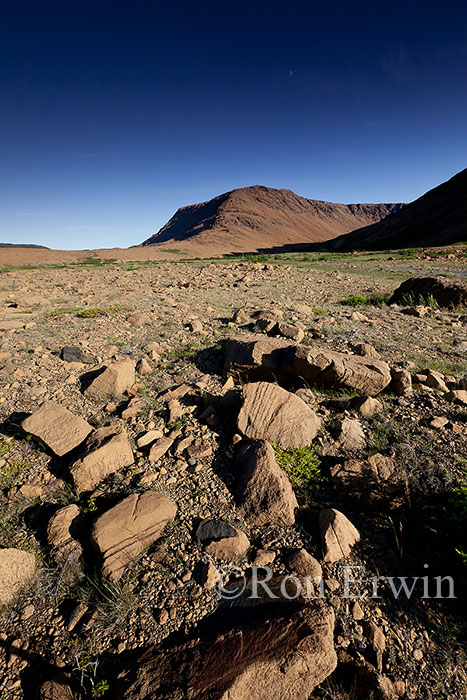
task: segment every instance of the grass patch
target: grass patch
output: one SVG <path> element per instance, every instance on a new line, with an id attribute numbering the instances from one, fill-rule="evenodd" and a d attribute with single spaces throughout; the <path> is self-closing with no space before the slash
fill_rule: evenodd
<path id="1" fill-rule="evenodd" d="M 320 460 L 316 454 L 314 447 L 306 448 L 297 448 L 285 450 L 277 444 L 273 443 L 277 461 L 280 467 L 286 471 L 292 483 L 298 486 L 305 486 L 322 482 L 323 478 L 320 468 Z"/>
<path id="2" fill-rule="evenodd" d="M 370 296 L 356 295 L 351 295 L 339 302 L 343 305 L 352 307 L 367 306 L 383 306 L 388 304 L 390 298 L 390 294 L 384 293 L 376 293 Z"/>
<path id="3" fill-rule="evenodd" d="M 82 309 L 75 315 L 79 318 L 95 318 L 109 315 L 121 312 L 122 308 L 120 304 L 117 304 L 112 306 L 106 307 L 93 307 Z"/>

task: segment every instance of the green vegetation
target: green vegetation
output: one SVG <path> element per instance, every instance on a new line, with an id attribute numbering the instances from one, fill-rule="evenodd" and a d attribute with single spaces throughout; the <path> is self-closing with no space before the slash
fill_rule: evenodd
<path id="1" fill-rule="evenodd" d="M 123 310 L 120 304 L 118 304 L 108 307 L 92 307 L 86 308 L 81 310 L 76 314 L 78 318 L 93 318 L 110 315 L 112 314 L 121 312 Z"/>
<path id="2" fill-rule="evenodd" d="M 410 306 L 421 305 L 429 307 L 436 309 L 439 308 L 438 303 L 432 294 L 424 296 L 420 294 L 415 295 L 414 293 L 407 293 L 402 296 L 402 305 L 406 306 Z"/>
<path id="3" fill-rule="evenodd" d="M 387 305 L 390 298 L 390 294 L 378 293 L 369 296 L 355 295 L 350 295 L 345 299 L 340 302 L 343 305 L 354 307 L 363 306 L 380 306 Z"/>
<path id="4" fill-rule="evenodd" d="M 285 470 L 289 476 L 292 483 L 298 486 L 303 486 L 320 483 L 323 479 L 320 468 L 320 461 L 313 446 L 308 448 L 297 448 L 285 450 L 277 444 L 273 444 L 279 466 Z"/>

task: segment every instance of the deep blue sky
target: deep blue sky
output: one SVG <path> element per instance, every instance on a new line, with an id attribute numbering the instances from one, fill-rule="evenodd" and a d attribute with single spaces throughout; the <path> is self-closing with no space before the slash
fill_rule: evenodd
<path id="1" fill-rule="evenodd" d="M 0 242 L 34 242 L 62 249 L 136 245 L 161 227 L 179 206 L 202 201 L 230 189 L 257 183 L 292 190 L 306 197 L 343 202 L 410 201 L 467 166 L 467 7 L 465 2 L 349 2 L 326 5 L 322 2 L 257 2 L 121 0 L 60 0 L 5 0 L 0 6 Z"/>

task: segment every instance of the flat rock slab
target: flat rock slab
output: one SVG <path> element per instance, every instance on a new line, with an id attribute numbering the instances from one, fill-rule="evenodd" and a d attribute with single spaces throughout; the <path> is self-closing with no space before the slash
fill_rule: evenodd
<path id="1" fill-rule="evenodd" d="M 14 320 L 3 320 L 1 321 L 0 322 L 0 331 L 18 330 L 24 328 L 25 328 L 26 323 L 22 321 Z"/>
<path id="2" fill-rule="evenodd" d="M 295 521 L 295 510 L 298 505 L 292 486 L 286 473 L 277 463 L 273 447 L 265 440 L 256 440 L 241 447 L 236 460 L 236 497 L 240 512 L 249 524 L 259 526 L 275 523 L 291 526 Z"/>
<path id="3" fill-rule="evenodd" d="M 110 475 L 134 463 L 134 458 L 131 446 L 125 429 L 120 426 L 107 426 L 95 430 L 86 440 L 82 454 L 69 468 L 76 489 L 80 492 L 92 491 L 98 483 Z"/>
<path id="4" fill-rule="evenodd" d="M 208 700 L 307 700 L 315 687 L 324 681 L 336 667 L 337 659 L 333 644 L 334 616 L 332 609 L 320 603 L 299 608 L 286 604 L 278 605 L 276 609 L 263 605 L 233 612 L 230 616 L 224 613 L 211 615 L 200 635 L 176 646 L 155 647 L 145 652 L 133 664 L 138 670 L 136 679 L 129 674 L 130 680 L 123 694 L 123 700 L 139 700 L 143 698 Z"/>
<path id="5" fill-rule="evenodd" d="M 97 396 L 101 397 L 108 396 L 122 396 L 135 382 L 135 364 L 130 358 L 119 360 L 107 365 L 103 371 L 95 377 L 91 383 L 84 391 L 85 396 Z"/>
<path id="6" fill-rule="evenodd" d="M 0 549 L 0 605 L 7 605 L 13 602 L 15 598 L 23 586 L 27 584 L 34 576 L 36 563 L 34 554 L 18 549 L 10 548 Z"/>
<path id="7" fill-rule="evenodd" d="M 360 538 L 359 532 L 346 516 L 335 509 L 323 509 L 319 515 L 319 523 L 324 557 L 323 558 L 325 562 L 330 563 L 336 562 L 349 555 L 352 547 Z"/>
<path id="8" fill-rule="evenodd" d="M 321 426 L 321 421 L 314 411 L 297 396 L 274 384 L 266 382 L 255 382 L 245 386 L 243 390 L 243 404 L 240 410 L 237 423 L 238 429 L 244 436 L 255 439 L 264 439 L 278 444 L 285 449 L 310 446 Z"/>
<path id="9" fill-rule="evenodd" d="M 143 493 L 136 493 L 129 496 L 99 517 L 95 522 L 91 531 L 91 541 L 93 545 L 101 555 L 103 560 L 102 574 L 112 580 L 116 580 L 121 577 L 127 565 L 133 560 L 148 546 L 158 539 L 167 523 L 174 518 L 177 512 L 177 507 L 173 501 L 165 496 L 154 491 L 147 491 Z"/>
<path id="10" fill-rule="evenodd" d="M 82 547 L 75 537 L 78 529 L 78 521 L 80 513 L 78 506 L 75 504 L 71 504 L 60 509 L 53 515 L 49 521 L 47 529 L 47 539 L 53 558 L 58 561 L 67 561 L 76 560 L 80 558 L 82 554 Z"/>
<path id="11" fill-rule="evenodd" d="M 252 336 L 245 339 L 230 339 L 226 344 L 224 372 L 238 377 L 245 381 L 268 380 L 284 383 L 299 382 L 311 386 L 321 386 L 332 389 L 345 389 L 355 391 L 361 395 L 374 396 L 382 391 L 392 381 L 389 365 L 383 361 L 372 357 L 347 354 L 333 351 L 326 347 L 291 344 L 284 340 Z"/>
<path id="12" fill-rule="evenodd" d="M 38 410 L 22 421 L 21 426 L 23 430 L 37 438 L 56 455 L 60 457 L 68 453 L 81 444 L 92 431 L 92 427 L 83 419 L 62 406 L 51 401 L 45 401 Z"/>
<path id="13" fill-rule="evenodd" d="M 86 364 L 93 364 L 95 360 L 93 356 L 88 353 L 84 351 L 78 346 L 64 346 L 60 352 L 60 356 L 62 360 L 69 363 L 74 362 Z"/>

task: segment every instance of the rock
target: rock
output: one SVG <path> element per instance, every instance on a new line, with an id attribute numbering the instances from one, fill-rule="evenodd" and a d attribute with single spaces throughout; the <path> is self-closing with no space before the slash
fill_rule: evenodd
<path id="1" fill-rule="evenodd" d="M 444 416 L 437 416 L 439 417 L 435 417 L 429 422 L 429 426 L 434 429 L 440 429 L 446 427 L 449 422 L 448 418 Z"/>
<path id="2" fill-rule="evenodd" d="M 156 462 L 169 450 L 173 443 L 174 439 L 168 436 L 157 439 L 151 446 L 150 451 L 148 457 L 150 463 Z"/>
<path id="3" fill-rule="evenodd" d="M 34 554 L 15 548 L 0 549 L 0 605 L 8 605 L 13 602 L 20 591 L 33 577 L 35 573 L 36 560 Z"/>
<path id="4" fill-rule="evenodd" d="M 203 542 L 209 541 L 210 543 L 206 549 L 207 553 L 219 559 L 226 561 L 234 561 L 245 553 L 251 544 L 245 534 L 236 528 L 222 520 L 208 519 L 201 522 L 196 531 L 196 537 Z"/>
<path id="5" fill-rule="evenodd" d="M 135 382 L 135 364 L 131 359 L 126 358 L 106 365 L 104 370 L 98 375 L 84 391 L 85 396 L 122 396 Z"/>
<path id="6" fill-rule="evenodd" d="M 220 579 L 221 575 L 217 568 L 212 561 L 203 562 L 199 577 L 199 582 L 202 587 L 206 590 L 210 590 L 215 587 L 217 583 Z"/>
<path id="7" fill-rule="evenodd" d="M 377 508 L 381 510 L 400 506 L 406 502 L 406 485 L 407 481 L 405 471 L 401 465 L 396 471 L 396 465 L 392 459 L 381 454 L 377 453 L 363 460 L 351 459 L 341 463 L 335 464 L 330 467 L 330 474 L 331 482 L 341 498 L 353 506 L 358 505 L 367 508 Z"/>
<path id="8" fill-rule="evenodd" d="M 145 313 L 140 311 L 136 311 L 130 315 L 127 319 L 131 326 L 136 327 L 141 327 L 145 325 L 150 325 L 151 321 L 150 317 Z"/>
<path id="9" fill-rule="evenodd" d="M 256 566 L 261 567 L 267 566 L 273 563 L 276 557 L 275 551 L 270 550 L 258 549 L 255 556 L 253 562 L 252 560 L 252 565 Z"/>
<path id="10" fill-rule="evenodd" d="M 353 351 L 356 355 L 364 357 L 368 357 L 378 359 L 382 358 L 373 346 L 367 343 L 360 343 L 353 346 Z"/>
<path id="11" fill-rule="evenodd" d="M 363 449 L 366 445 L 366 438 L 359 420 L 349 418 L 345 418 L 340 422 L 338 435 L 336 439 L 336 443 L 339 448 L 344 451 L 355 451 Z"/>
<path id="12" fill-rule="evenodd" d="M 84 445 L 83 450 L 78 459 L 70 465 L 69 470 L 76 489 L 80 493 L 94 490 L 98 483 L 110 475 L 134 463 L 134 458 L 131 446 L 125 429 L 120 426 L 111 425 L 97 429 L 88 437 Z"/>
<path id="13" fill-rule="evenodd" d="M 26 324 L 24 321 L 14 320 L 0 320 L 0 331 L 4 331 L 17 330 L 25 328 Z"/>
<path id="14" fill-rule="evenodd" d="M 321 426 L 321 421 L 314 411 L 297 396 L 274 384 L 263 382 L 258 382 L 246 385 L 243 389 L 243 403 L 238 416 L 237 426 L 240 433 L 250 438 L 257 439 L 266 439 L 280 445 L 285 449 L 310 446 Z"/>
<path id="15" fill-rule="evenodd" d="M 377 399 L 366 396 L 361 397 L 357 397 L 352 400 L 351 404 L 363 417 L 368 419 L 372 418 L 383 411 L 383 404 Z"/>
<path id="16" fill-rule="evenodd" d="M 391 381 L 390 367 L 381 360 L 331 351 L 325 347 L 298 345 L 289 345 L 285 339 L 258 338 L 254 335 L 252 339 L 232 339 L 227 341 L 224 372 L 236 376 L 243 381 L 267 380 L 288 383 L 291 377 L 309 386 L 322 386 L 328 388 L 353 390 L 371 397 L 381 392 Z"/>
<path id="17" fill-rule="evenodd" d="M 88 353 L 84 352 L 79 346 L 64 346 L 60 352 L 60 356 L 62 360 L 69 363 L 74 362 L 86 364 L 93 364 L 95 360 L 93 356 Z"/>
<path id="18" fill-rule="evenodd" d="M 445 307 L 454 307 L 467 305 L 467 284 L 458 280 L 454 280 L 444 277 L 425 277 L 423 278 L 411 278 L 402 283 L 394 292 L 389 301 L 389 304 L 399 304 L 403 305 L 409 302 L 422 304 L 432 299 L 440 306 Z"/>
<path id="19" fill-rule="evenodd" d="M 407 369 L 391 368 L 391 378 L 392 376 L 391 387 L 392 391 L 398 396 L 403 396 L 408 395 L 412 393 L 412 378 L 410 373 Z"/>
<path id="20" fill-rule="evenodd" d="M 92 526 L 91 535 L 91 543 L 101 555 L 103 560 L 102 574 L 112 580 L 119 580 L 127 565 L 134 559 L 148 546 L 158 539 L 167 523 L 174 518 L 177 512 L 177 507 L 173 501 L 165 496 L 154 491 L 132 494 L 99 517 Z"/>
<path id="21" fill-rule="evenodd" d="M 138 448 L 141 448 L 149 446 L 157 440 L 163 437 L 162 431 L 157 429 L 153 429 L 146 432 L 137 439 L 136 442 Z"/>
<path id="22" fill-rule="evenodd" d="M 430 308 L 421 304 L 418 304 L 413 306 L 409 306 L 401 311 L 403 313 L 418 318 L 422 318 L 426 316 L 430 313 Z"/>
<path id="23" fill-rule="evenodd" d="M 373 648 L 376 653 L 378 670 L 381 674 L 382 668 L 382 654 L 384 653 L 386 646 L 386 640 L 382 630 L 372 621 L 364 623 L 365 636 L 366 635 Z"/>
<path id="24" fill-rule="evenodd" d="M 335 509 L 330 509 L 321 510 L 319 516 L 319 524 L 323 550 L 323 558 L 326 563 L 333 563 L 340 560 L 349 554 L 353 545 L 360 540 L 360 534 L 353 524 L 340 512 Z"/>
<path id="25" fill-rule="evenodd" d="M 427 386 L 438 390 L 444 392 L 442 393 L 447 393 L 449 390 L 445 382 L 442 374 L 436 371 L 428 370 L 426 374 L 426 378 L 424 382 Z"/>
<path id="26" fill-rule="evenodd" d="M 282 322 L 277 323 L 277 332 L 282 336 L 293 340 L 298 343 L 302 341 L 305 335 L 303 330 L 298 325 Z"/>
<path id="27" fill-rule="evenodd" d="M 298 549 L 289 554 L 286 559 L 286 564 L 289 569 L 300 576 L 309 577 L 313 580 L 313 579 L 322 577 L 322 569 L 320 564 L 317 559 L 310 554 L 304 549 Z"/>
<path id="28" fill-rule="evenodd" d="M 144 409 L 146 405 L 145 400 L 137 396 L 131 399 L 128 403 L 126 407 L 121 413 L 121 417 L 126 420 L 130 420 L 136 418 Z"/>
<path id="29" fill-rule="evenodd" d="M 298 505 L 292 486 L 285 472 L 277 463 L 274 450 L 267 441 L 257 440 L 240 448 L 236 461 L 236 496 L 240 513 L 250 525 L 260 526 L 275 523 L 280 523 L 287 526 L 293 525 L 295 521 L 295 509 Z"/>
<path id="30" fill-rule="evenodd" d="M 156 698 L 160 700 L 205 700 L 209 698 L 223 700 L 307 700 L 315 687 L 331 674 L 338 663 L 333 644 L 334 614 L 330 608 L 321 603 L 297 609 L 263 605 L 241 611 L 234 610 L 232 615 L 215 613 L 204 625 L 199 637 L 189 638 L 177 646 L 167 644 L 161 648 L 155 647 L 145 652 L 134 662 L 138 672 L 125 692 L 125 700 L 140 700 L 144 698 Z"/>
<path id="31" fill-rule="evenodd" d="M 237 324 L 239 325 L 243 325 L 248 324 L 250 320 L 249 317 L 243 309 L 238 309 L 235 313 L 233 317 L 233 321 Z"/>
<path id="32" fill-rule="evenodd" d="M 75 415 L 62 406 L 50 401 L 46 401 L 33 413 L 21 422 L 21 427 L 25 432 L 32 435 L 38 439 L 56 455 L 60 457 L 66 454 L 81 444 L 92 431 L 92 427 L 80 417 Z"/>
<path id="33" fill-rule="evenodd" d="M 65 561 L 69 562 L 79 560 L 82 555 L 82 548 L 76 537 L 78 529 L 78 520 L 80 513 L 78 506 L 75 504 L 71 504 L 60 509 L 53 515 L 49 521 L 47 529 L 47 539 L 51 552 L 53 558 L 57 561 Z"/>
<path id="34" fill-rule="evenodd" d="M 136 368 L 137 373 L 143 376 L 147 375 L 152 373 L 152 369 L 151 366 L 148 361 L 144 358 L 143 358 L 138 361 Z"/>
<path id="35" fill-rule="evenodd" d="M 459 389 L 454 390 L 450 391 L 444 395 L 444 399 L 463 405 L 467 405 L 467 390 Z"/>
<path id="36" fill-rule="evenodd" d="M 45 681 L 41 686 L 39 692 L 39 700 L 73 700 L 77 697 L 71 686 L 69 678 L 64 674 L 57 674 L 53 679 Z"/>
<path id="37" fill-rule="evenodd" d="M 202 332 L 203 328 L 202 323 L 197 319 L 190 323 L 190 328 L 191 332 L 195 333 L 199 333 Z"/>

